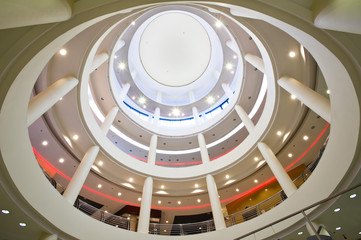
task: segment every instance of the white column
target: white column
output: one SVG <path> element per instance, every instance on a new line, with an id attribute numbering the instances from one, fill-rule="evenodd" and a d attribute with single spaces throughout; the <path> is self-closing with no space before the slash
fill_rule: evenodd
<path id="1" fill-rule="evenodd" d="M 223 216 L 221 204 L 218 196 L 218 192 L 216 184 L 212 175 L 207 175 L 206 178 L 208 192 L 211 205 L 212 212 L 215 226 L 216 230 L 218 230 L 226 228 L 226 226 L 225 221 Z"/>
<path id="2" fill-rule="evenodd" d="M 249 63 L 255 67 L 263 73 L 265 73 L 265 69 L 263 59 L 255 55 L 250 53 L 246 53 L 244 57 L 245 60 Z"/>
<path id="3" fill-rule="evenodd" d="M 288 197 L 292 195 L 297 189 L 297 188 L 279 161 L 276 157 L 273 152 L 269 147 L 269 146 L 262 142 L 258 143 L 258 148 L 273 173 L 281 186 L 285 193 Z"/>
<path id="4" fill-rule="evenodd" d="M 49 234 L 44 232 L 40 237 L 39 240 L 57 240 L 58 238 L 56 234 Z"/>
<path id="5" fill-rule="evenodd" d="M 159 91 L 157 93 L 157 98 L 156 99 L 158 103 L 161 103 L 162 101 L 162 93 L 163 92 Z"/>
<path id="6" fill-rule="evenodd" d="M 199 133 L 198 136 L 198 142 L 200 150 L 202 162 L 204 165 L 204 163 L 208 163 L 210 161 L 207 148 L 206 149 L 206 144 L 204 136 L 202 133 Z"/>
<path id="7" fill-rule="evenodd" d="M 229 86 L 227 84 L 223 83 L 222 86 L 223 89 L 227 97 L 230 98 L 233 96 L 233 93 Z"/>
<path id="8" fill-rule="evenodd" d="M 311 235 L 315 235 L 317 234 L 313 231 L 312 227 L 307 223 L 309 222 L 306 222 L 306 228 L 310 235 L 313 236 Z M 319 234 L 320 235 L 330 236 L 328 232 L 323 228 L 322 228 Z M 311 221 L 312 224 L 315 230 L 317 231 L 318 229 L 321 225 L 315 222 Z"/>
<path id="9" fill-rule="evenodd" d="M 89 148 L 87 152 L 84 156 L 75 172 L 64 193 L 63 196 L 69 203 L 74 204 L 75 201 L 85 181 L 94 162 L 97 156 L 99 151 L 99 147 L 97 146 L 93 146 Z"/>
<path id="10" fill-rule="evenodd" d="M 43 91 L 31 99 L 28 106 L 27 119 L 27 125 L 30 126 L 34 122 L 53 106 L 56 103 L 78 84 L 78 79 L 70 76 L 58 80 Z"/>
<path id="11" fill-rule="evenodd" d="M 249 133 L 252 133 L 255 127 L 252 121 L 249 117 L 248 115 L 242 107 L 236 104 L 235 109 L 240 118 L 244 124 L 246 128 Z"/>
<path id="12" fill-rule="evenodd" d="M 144 183 L 143 188 L 141 203 L 140 210 L 137 232 L 148 234 L 149 230 L 150 215 L 151 209 L 152 194 L 153 188 L 153 181 L 152 177 L 147 177 Z"/>
<path id="13" fill-rule="evenodd" d="M 104 52 L 100 53 L 94 56 L 94 57 L 90 73 L 92 72 L 99 67 L 108 60 L 109 56 L 107 52 Z"/>
<path id="14" fill-rule="evenodd" d="M 153 134 L 151 137 L 149 149 L 148 156 L 148 164 L 155 165 L 156 157 L 157 138 L 157 135 Z"/>
<path id="15" fill-rule="evenodd" d="M 119 101 L 119 102 L 123 102 L 124 99 L 128 92 L 130 88 L 130 84 L 128 83 L 126 83 L 123 87 L 118 97 Z"/>
<path id="16" fill-rule="evenodd" d="M 190 103 L 191 103 L 195 102 L 195 99 L 193 91 L 190 91 L 189 93 L 189 97 Z"/>
<path id="17" fill-rule="evenodd" d="M 118 112 L 118 107 L 116 106 L 114 106 L 108 113 L 103 123 L 102 122 L 101 128 L 102 132 L 106 135 L 108 132 Z"/>
<path id="18" fill-rule="evenodd" d="M 193 106 L 192 109 L 192 113 L 194 118 L 197 125 L 200 125 L 201 121 L 200 123 L 199 113 L 197 108 Z"/>
<path id="19" fill-rule="evenodd" d="M 158 107 L 156 107 L 154 114 L 154 125 L 158 125 L 159 124 L 160 112 L 160 108 Z"/>
<path id="20" fill-rule="evenodd" d="M 331 109 L 329 100 L 318 93 L 307 87 L 302 84 L 295 79 L 285 76 L 278 79 L 278 84 L 288 92 L 294 95 L 303 103 L 313 111 L 324 119 L 328 122 L 331 122 Z"/>

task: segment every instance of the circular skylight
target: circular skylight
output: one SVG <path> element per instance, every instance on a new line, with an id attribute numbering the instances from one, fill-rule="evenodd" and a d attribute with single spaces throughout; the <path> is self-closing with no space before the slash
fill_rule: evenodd
<path id="1" fill-rule="evenodd" d="M 210 60 L 211 54 L 211 45 L 207 32 L 199 22 L 188 14 L 176 12 L 171 12 L 159 16 L 150 23 L 144 31 L 141 37 L 139 49 L 141 62 L 146 71 L 153 79 L 162 84 L 168 86 L 177 87 L 187 85 L 198 79 L 206 69 Z"/>

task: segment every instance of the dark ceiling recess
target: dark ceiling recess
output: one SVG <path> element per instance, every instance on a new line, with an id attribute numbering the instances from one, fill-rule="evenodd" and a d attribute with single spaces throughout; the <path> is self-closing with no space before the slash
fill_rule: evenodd
<path id="1" fill-rule="evenodd" d="M 205 221 L 213 219 L 213 216 L 211 212 L 209 212 L 207 213 L 200 214 L 194 215 L 176 216 L 175 216 L 173 224 L 177 224 L 192 223 Z"/>
<path id="2" fill-rule="evenodd" d="M 113 215 L 120 216 L 124 214 L 129 214 L 139 216 L 140 208 L 141 207 L 127 205 L 115 213 Z M 161 210 L 151 209 L 150 217 L 153 218 L 161 218 Z"/>

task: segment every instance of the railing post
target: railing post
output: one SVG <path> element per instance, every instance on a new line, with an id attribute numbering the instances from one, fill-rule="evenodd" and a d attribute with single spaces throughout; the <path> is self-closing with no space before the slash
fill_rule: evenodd
<path id="1" fill-rule="evenodd" d="M 183 228 L 181 223 L 180 225 L 180 235 L 182 235 L 183 237 L 184 233 Z"/>
<path id="2" fill-rule="evenodd" d="M 235 219 L 235 215 L 232 215 L 231 220 L 232 218 L 232 225 L 235 225 L 236 223 Z"/>

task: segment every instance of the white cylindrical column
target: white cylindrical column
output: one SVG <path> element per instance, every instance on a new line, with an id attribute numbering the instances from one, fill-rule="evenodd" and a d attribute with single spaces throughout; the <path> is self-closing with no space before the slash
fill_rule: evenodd
<path id="1" fill-rule="evenodd" d="M 126 83 L 123 87 L 118 97 L 119 101 L 119 102 L 123 102 L 124 99 L 128 92 L 130 88 L 130 84 L 128 83 Z"/>
<path id="2" fill-rule="evenodd" d="M 306 222 L 306 228 L 310 235 L 313 236 L 311 235 L 316 235 L 316 234 L 308 222 Z M 330 236 L 330 235 L 324 227 L 322 227 L 320 232 L 319 235 L 321 235 Z M 321 225 L 315 222 L 311 221 L 312 224 L 315 230 L 318 231 L 318 230 Z"/>
<path id="3" fill-rule="evenodd" d="M 199 133 L 198 136 L 198 142 L 200 150 L 202 162 L 204 165 L 204 163 L 208 163 L 210 161 L 207 148 L 206 145 L 205 139 L 203 134 L 201 133 Z"/>
<path id="4" fill-rule="evenodd" d="M 278 84 L 288 92 L 294 95 L 303 103 L 313 111 L 324 119 L 330 123 L 331 119 L 331 112 L 330 101 L 318 93 L 309 88 L 305 86 L 295 79 L 285 76 L 278 80 Z"/>
<path id="5" fill-rule="evenodd" d="M 250 53 L 246 53 L 244 57 L 245 60 L 249 63 L 255 67 L 263 73 L 265 72 L 264 62 L 263 62 L 262 58 L 259 57 L 255 55 Z"/>
<path id="6" fill-rule="evenodd" d="M 114 106 L 108 113 L 104 121 L 101 126 L 101 129 L 104 134 L 107 134 L 118 112 L 118 107 L 116 106 Z"/>
<path id="7" fill-rule="evenodd" d="M 162 93 L 163 92 L 159 91 L 158 90 L 156 99 L 158 103 L 161 103 L 162 101 Z"/>
<path id="8" fill-rule="evenodd" d="M 56 103 L 78 84 L 78 79 L 70 76 L 58 80 L 43 91 L 31 99 L 28 106 L 27 119 L 27 125 L 30 126 L 34 122 L 53 106 Z"/>
<path id="9" fill-rule="evenodd" d="M 149 230 L 150 215 L 151 209 L 152 194 L 153 188 L 153 181 L 152 177 L 147 177 L 144 183 L 143 188 L 141 203 L 137 232 L 148 234 Z"/>
<path id="10" fill-rule="evenodd" d="M 190 103 L 196 102 L 195 101 L 195 99 L 193 91 L 189 91 L 189 97 Z"/>
<path id="11" fill-rule="evenodd" d="M 242 107 L 236 104 L 235 109 L 240 118 L 244 124 L 248 132 L 251 133 L 254 129 L 255 127 L 252 121 L 249 117 L 248 115 Z"/>
<path id="12" fill-rule="evenodd" d="M 104 52 L 100 53 L 94 56 L 94 57 L 92 65 L 90 74 L 92 72 L 99 67 L 108 60 L 109 56 L 107 52 Z"/>
<path id="13" fill-rule="evenodd" d="M 229 86 L 227 84 L 223 83 L 222 86 L 223 89 L 227 97 L 230 98 L 233 96 L 233 93 Z"/>
<path id="14" fill-rule="evenodd" d="M 158 107 L 156 107 L 154 114 L 154 124 L 157 125 L 159 124 L 160 114 L 160 108 Z"/>
<path id="15" fill-rule="evenodd" d="M 157 135 L 153 134 L 151 137 L 149 149 L 148 156 L 148 164 L 155 165 L 156 157 L 157 138 Z"/>
<path id="16" fill-rule="evenodd" d="M 217 187 L 215 182 L 213 176 L 207 174 L 206 179 L 208 192 L 211 205 L 212 212 L 215 226 L 216 230 L 218 230 L 226 228 L 226 226 L 222 211 L 220 200 L 219 200 Z"/>
<path id="17" fill-rule="evenodd" d="M 75 201 L 85 181 L 94 162 L 97 156 L 99 151 L 99 147 L 97 146 L 93 146 L 89 148 L 87 152 L 84 156 L 74 174 L 65 191 L 64 192 L 63 196 L 69 203 L 74 204 Z"/>
<path id="18" fill-rule="evenodd" d="M 276 157 L 273 152 L 269 147 L 269 146 L 262 142 L 258 143 L 258 148 L 273 173 L 281 186 L 285 193 L 288 197 L 292 195 L 297 189 L 297 188 L 279 161 Z"/>
<path id="19" fill-rule="evenodd" d="M 199 117 L 199 113 L 197 108 L 193 106 L 192 109 L 192 113 L 194 118 L 197 125 L 200 125 L 201 122 Z"/>
<path id="20" fill-rule="evenodd" d="M 40 237 L 39 240 L 57 240 L 58 238 L 56 234 L 49 234 L 44 232 Z"/>

